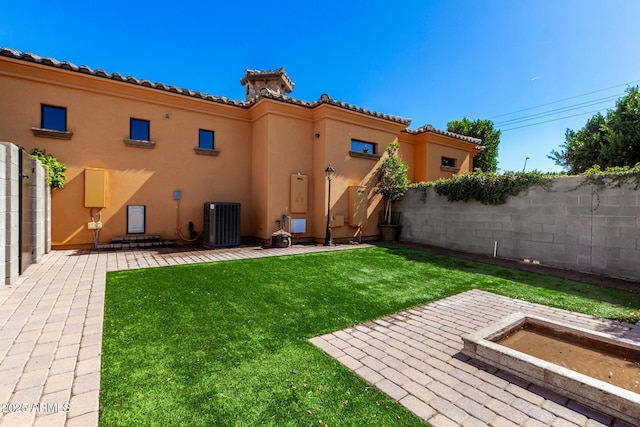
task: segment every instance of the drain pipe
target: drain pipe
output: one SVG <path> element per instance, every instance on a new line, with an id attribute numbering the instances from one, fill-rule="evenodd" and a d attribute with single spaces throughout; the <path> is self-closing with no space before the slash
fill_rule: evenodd
<path id="1" fill-rule="evenodd" d="M 496 257 L 497 255 L 498 241 L 496 241 L 495 240 L 494 245 L 493 257 Z"/>

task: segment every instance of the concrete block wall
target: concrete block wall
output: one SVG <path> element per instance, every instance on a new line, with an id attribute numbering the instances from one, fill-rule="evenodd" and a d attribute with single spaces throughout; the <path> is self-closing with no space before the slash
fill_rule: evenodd
<path id="1" fill-rule="evenodd" d="M 432 245 L 473 253 L 492 255 L 497 246 L 496 256 L 503 258 L 526 260 L 556 267 L 640 281 L 640 192 L 627 185 L 617 188 L 607 185 L 583 185 L 583 177 L 556 178 L 550 190 L 535 187 L 507 200 L 507 204 L 495 206 L 484 205 L 479 202 L 449 202 L 445 196 L 438 196 L 432 188 L 426 189 L 426 200 L 422 190 L 411 190 L 396 207 L 401 213 L 401 240 Z"/>
<path id="2" fill-rule="evenodd" d="M 44 234 L 45 238 L 44 247 L 45 253 L 49 253 L 51 250 L 51 192 L 52 190 L 46 179 L 43 183 L 44 189 L 44 197 L 45 195 L 44 208 L 45 209 L 44 216 L 45 225 Z M 45 170 L 45 174 L 49 172 Z"/>
<path id="3" fill-rule="evenodd" d="M 7 234 L 6 230 L 7 224 L 7 201 L 5 196 L 7 192 L 7 164 L 6 166 L 7 151 L 5 145 L 0 145 L 0 283 L 5 283 L 7 275 L 6 272 L 6 258 Z"/>
<path id="4" fill-rule="evenodd" d="M 46 222 L 46 202 L 45 189 L 48 189 L 48 185 L 46 185 L 46 170 L 37 159 L 32 159 L 32 168 L 33 172 L 32 187 L 32 211 L 34 215 L 33 224 L 34 231 L 32 235 L 33 240 L 32 244 L 34 249 L 33 258 L 33 262 L 36 263 L 40 261 L 42 257 L 46 252 L 46 234 L 45 230 Z"/>
<path id="5" fill-rule="evenodd" d="M 5 284 L 11 284 L 18 278 L 19 272 L 19 206 L 20 202 L 19 197 L 19 160 L 20 152 L 18 147 L 10 143 L 2 143 L 5 153 L 5 173 L 6 185 L 4 188 L 4 195 L 6 209 L 5 216 L 5 252 L 4 256 L 5 264 Z"/>
<path id="6" fill-rule="evenodd" d="M 0 142 L 0 280 L 6 284 L 13 284 L 19 276 L 19 233 L 20 229 L 19 218 L 19 211 L 20 207 L 19 192 L 20 181 L 19 174 L 19 161 L 20 149 L 12 143 Z M 44 254 L 51 250 L 51 193 L 46 177 L 46 171 L 38 160 L 32 159 L 33 172 L 31 181 L 32 189 L 32 208 L 33 216 L 30 221 L 32 229 L 33 262 L 38 262 Z"/>

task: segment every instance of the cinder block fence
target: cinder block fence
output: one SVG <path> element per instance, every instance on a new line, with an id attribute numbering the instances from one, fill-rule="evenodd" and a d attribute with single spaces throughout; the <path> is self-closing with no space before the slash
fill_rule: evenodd
<path id="1" fill-rule="evenodd" d="M 555 179 L 550 189 L 535 187 L 514 197 L 510 197 L 504 205 L 484 205 L 477 201 L 463 202 L 449 202 L 446 196 L 440 196 L 433 189 L 409 191 L 397 207 L 401 214 L 401 240 L 487 255 L 494 255 L 503 258 L 529 261 L 560 268 L 640 281 L 640 192 L 630 183 L 617 188 L 610 182 L 585 185 L 583 177 L 564 177 Z"/>
<path id="2" fill-rule="evenodd" d="M 21 273 L 27 268 L 29 264 L 38 262 L 44 254 L 51 250 L 51 197 L 51 192 L 46 177 L 46 171 L 38 160 L 31 157 L 12 143 L 0 142 L 0 278 L 6 285 L 14 283 Z"/>

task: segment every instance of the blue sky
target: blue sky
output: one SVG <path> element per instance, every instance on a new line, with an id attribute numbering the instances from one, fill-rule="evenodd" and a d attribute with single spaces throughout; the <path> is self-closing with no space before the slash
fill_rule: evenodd
<path id="1" fill-rule="evenodd" d="M 94 2 L 67 0 L 62 8 L 58 2 L 25 0 L 4 3 L 0 20 L 0 45 L 65 61 L 235 99 L 245 99 L 240 81 L 245 69 L 272 69 L 284 67 L 296 85 L 291 96 L 305 100 L 317 100 L 324 92 L 336 99 L 370 109 L 412 119 L 412 129 L 428 124 L 445 130 L 447 121 L 464 117 L 490 119 L 503 131 L 499 157 L 499 170 L 522 170 L 527 159 L 527 170 L 560 171 L 546 156 L 563 143 L 566 128 L 579 129 L 593 113 L 614 107 L 616 98 L 623 96 L 626 84 L 640 84 L 640 0 L 509 0 L 377 1 L 355 2 L 327 0 L 218 2 L 214 1 Z M 533 121 L 508 122 L 536 114 Z"/>

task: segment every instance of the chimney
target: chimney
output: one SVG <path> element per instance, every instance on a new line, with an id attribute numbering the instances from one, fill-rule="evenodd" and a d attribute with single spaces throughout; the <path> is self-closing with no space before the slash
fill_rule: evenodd
<path id="1" fill-rule="evenodd" d="M 287 75 L 285 68 L 281 68 L 272 71 L 246 70 L 244 77 L 239 81 L 246 88 L 246 102 L 256 101 L 264 91 L 273 95 L 280 96 L 285 96 L 293 90 L 294 84 Z"/>

